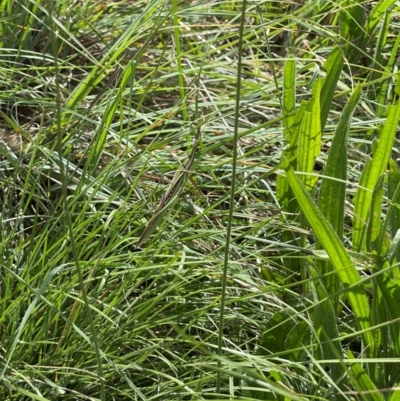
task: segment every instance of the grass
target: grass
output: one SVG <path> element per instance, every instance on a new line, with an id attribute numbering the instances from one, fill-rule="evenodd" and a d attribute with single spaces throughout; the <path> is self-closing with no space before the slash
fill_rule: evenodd
<path id="1" fill-rule="evenodd" d="M 400 398 L 399 218 L 398 205 L 400 182 L 397 128 L 400 115 L 399 88 L 396 62 L 399 44 L 398 5 L 395 1 L 365 2 L 236 2 L 156 0 L 128 2 L 2 0 L 0 4 L 1 77 L 0 116 L 1 274 L 0 335 L 0 398 L 6 400 L 280 400 L 396 400 Z"/>

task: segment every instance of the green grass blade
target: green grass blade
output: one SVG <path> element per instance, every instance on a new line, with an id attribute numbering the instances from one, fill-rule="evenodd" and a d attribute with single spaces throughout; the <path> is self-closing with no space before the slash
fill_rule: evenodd
<path id="1" fill-rule="evenodd" d="M 19 326 L 12 343 L 11 347 L 8 351 L 5 364 L 2 372 L 1 376 L 5 376 L 4 375 L 9 366 L 18 343 L 30 317 L 31 317 L 33 312 L 39 301 L 45 292 L 50 283 L 53 278 L 64 266 L 59 266 L 50 271 L 43 281 L 40 287 L 36 293 L 32 288 L 31 292 L 36 294 L 34 298 L 27 309 L 22 320 L 19 324 Z"/>
<path id="2" fill-rule="evenodd" d="M 382 74 L 383 76 L 387 76 L 387 79 L 383 81 L 379 91 L 377 110 L 377 117 L 383 116 L 389 101 L 389 97 L 393 72 L 396 58 L 397 58 L 400 41 L 400 34 L 398 34 L 395 43 L 393 44 L 393 48 L 391 52 L 390 58 L 387 64 L 386 69 Z"/>
<path id="3" fill-rule="evenodd" d="M 22 395 L 28 397 L 29 400 L 42 401 L 49 401 L 51 400 L 40 395 L 34 393 L 28 390 L 23 389 L 16 387 L 18 388 L 13 388 L 14 391 L 21 394 Z"/>
<path id="4" fill-rule="evenodd" d="M 130 78 L 134 72 L 134 68 L 131 62 L 125 69 L 123 76 L 120 83 L 119 82 L 117 93 L 113 97 L 112 101 L 108 102 L 104 111 L 102 121 L 99 128 L 99 132 L 96 139 L 95 144 L 91 149 L 88 157 L 89 161 L 88 165 L 92 165 L 95 170 L 98 168 L 98 164 L 104 149 L 105 144 L 107 135 L 114 120 L 116 111 L 122 100 L 122 94 Z M 120 78 L 117 75 L 116 78 Z"/>
<path id="5" fill-rule="evenodd" d="M 183 106 L 182 109 L 182 116 L 185 121 L 189 121 L 188 113 L 185 100 L 186 98 L 184 76 L 182 64 L 181 39 L 179 22 L 178 1 L 174 0 L 172 2 L 172 8 L 174 31 L 174 43 L 176 55 L 177 68 L 179 73 L 177 78 L 178 78 L 179 91 L 180 95 L 180 99 Z"/>
<path id="6" fill-rule="evenodd" d="M 93 68 L 91 72 L 77 85 L 68 98 L 65 106 L 70 109 L 75 109 L 79 103 L 83 101 L 100 82 L 109 74 L 109 70 L 114 68 L 116 62 L 126 49 L 134 43 L 134 37 L 136 33 L 140 31 L 140 25 L 146 20 L 146 16 L 149 15 L 150 10 L 157 6 L 157 2 L 151 3 L 145 8 L 142 11 L 125 30 L 113 44 L 99 62 L 97 66 Z"/>
<path id="7" fill-rule="evenodd" d="M 285 117 L 283 121 L 284 125 L 284 136 L 287 141 L 292 144 L 293 138 L 291 138 L 291 128 L 295 120 L 294 114 L 296 102 L 295 95 L 296 97 L 296 65 L 294 60 L 288 60 L 285 65 L 284 72 L 284 78 L 283 83 L 284 87 L 283 100 L 283 113 Z"/>
<path id="8" fill-rule="evenodd" d="M 349 255 L 337 235 L 319 209 L 314 204 L 310 197 L 293 170 L 290 167 L 285 160 L 283 164 L 289 182 L 303 213 L 314 232 L 317 238 L 329 256 L 331 262 L 337 271 L 342 283 L 347 290 L 349 299 L 356 319 L 360 328 L 365 331 L 362 334 L 364 340 L 368 355 L 375 355 L 375 349 L 374 338 L 372 334 L 369 330 L 371 326 L 371 320 L 369 304 L 361 279 Z"/>
<path id="9" fill-rule="evenodd" d="M 376 279 L 383 298 L 385 302 L 386 306 L 386 311 L 391 321 L 389 328 L 391 336 L 391 344 L 393 347 L 396 354 L 396 358 L 400 356 L 400 292 L 400 286 L 399 282 L 391 278 L 386 272 L 377 276 Z M 390 266 L 388 262 L 384 262 L 384 263 L 378 270 L 388 269 Z"/>
<path id="10" fill-rule="evenodd" d="M 231 254 L 231 237 L 234 224 L 233 213 L 235 207 L 236 185 L 236 177 L 239 143 L 239 120 L 241 105 L 242 77 L 242 69 L 244 34 L 244 29 L 245 25 L 247 1 L 243 0 L 241 7 L 240 24 L 238 34 L 238 58 L 236 70 L 237 74 L 236 83 L 235 103 L 234 126 L 232 138 L 233 145 L 232 154 L 232 159 L 231 182 L 229 201 L 230 206 L 227 218 L 226 236 L 223 263 L 223 271 L 221 281 L 221 299 L 219 307 L 218 347 L 217 352 L 218 356 L 222 356 L 223 337 L 225 320 L 225 307 L 227 286 L 228 270 Z M 217 394 L 221 388 L 221 375 L 218 370 L 216 381 Z M 218 359 L 218 367 L 221 367 L 221 363 Z"/>
<path id="11" fill-rule="evenodd" d="M 366 236 L 366 243 L 367 249 L 370 253 L 372 250 L 376 250 L 374 243 L 377 239 L 381 231 L 381 226 L 382 218 L 381 214 L 382 210 L 382 204 L 384 193 L 384 187 L 383 189 L 384 181 L 384 175 L 380 176 L 376 185 L 373 191 L 371 201 L 371 206 L 369 214 Z"/>
<path id="12" fill-rule="evenodd" d="M 315 306 L 314 307 L 313 326 L 316 332 L 319 336 L 321 347 L 323 354 L 322 359 L 334 360 L 343 357 L 343 353 L 341 345 L 338 339 L 339 335 L 336 322 L 336 315 L 328 293 L 318 275 L 317 271 L 312 267 L 309 268 L 310 274 L 313 279 L 311 283 Z M 343 373 L 343 369 L 340 363 L 340 359 L 335 363 L 330 363 L 330 370 L 332 378 L 338 384 Z M 338 400 L 340 396 L 336 394 Z"/>
<path id="13" fill-rule="evenodd" d="M 388 185 L 388 198 L 392 204 L 396 205 L 398 202 L 399 191 L 400 181 L 400 173 L 399 168 L 396 162 L 392 158 L 389 162 Z M 400 210 L 396 207 L 394 207 L 392 212 L 389 217 L 389 222 L 388 222 L 390 233 L 393 239 L 397 232 L 400 228 Z"/>
<path id="14" fill-rule="evenodd" d="M 324 68 L 326 72 L 326 76 L 323 80 L 323 84 L 322 89 L 320 96 L 321 110 L 321 131 L 323 132 L 327 119 L 331 106 L 332 101 L 337 84 L 343 67 L 344 61 L 341 49 L 336 46 L 327 59 L 324 65 Z"/>
<path id="15" fill-rule="evenodd" d="M 360 183 L 354 201 L 353 241 L 353 249 L 365 249 L 366 245 L 366 241 L 365 230 L 372 199 L 372 192 L 376 185 L 380 177 L 386 170 L 392 148 L 395 135 L 397 130 L 397 126 L 400 116 L 400 101 L 397 105 L 389 106 L 387 119 L 381 131 L 379 141 L 376 145 L 372 159 L 368 160 L 360 180 Z"/>
<path id="16" fill-rule="evenodd" d="M 400 383 L 397 383 L 394 387 L 388 398 L 388 401 L 400 401 L 400 390 L 399 392 Z"/>
<path id="17" fill-rule="evenodd" d="M 395 2 L 395 0 L 379 0 L 373 8 L 371 12 L 370 12 L 366 23 L 365 26 L 367 34 L 371 35 L 378 24 L 384 15 Z"/>
<path id="18" fill-rule="evenodd" d="M 383 22 L 381 25 L 378 39 L 375 48 L 372 71 L 370 81 L 374 82 L 378 80 L 386 71 L 381 67 L 384 65 L 383 49 L 386 43 L 387 36 L 389 32 L 390 14 L 385 12 L 385 17 Z M 379 92 L 379 88 L 382 83 L 378 82 L 373 85 L 374 90 L 368 90 L 368 98 L 375 100 Z M 379 109 L 379 103 L 377 107 Z"/>

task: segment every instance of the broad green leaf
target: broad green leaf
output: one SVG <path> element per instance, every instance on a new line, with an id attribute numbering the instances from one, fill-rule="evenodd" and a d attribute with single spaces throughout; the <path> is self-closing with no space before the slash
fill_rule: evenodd
<path id="1" fill-rule="evenodd" d="M 383 401 L 385 400 L 383 396 L 376 387 L 371 379 L 362 367 L 360 363 L 356 362 L 352 362 L 348 371 L 349 377 L 354 387 L 361 395 L 361 399 L 367 401 Z M 348 359 L 354 360 L 355 359 L 351 352 L 348 349 L 347 353 Z"/>
<path id="2" fill-rule="evenodd" d="M 342 238 L 345 211 L 344 210 L 346 193 L 347 164 L 348 133 L 353 112 L 360 98 L 361 92 L 361 88 L 359 84 L 350 97 L 342 113 L 338 123 L 329 153 L 321 185 L 319 200 L 319 208 L 337 234 L 339 238 Z M 330 274 L 334 269 L 329 261 L 320 261 L 319 267 L 322 279 L 329 294 L 337 294 L 340 288 L 340 281 L 337 274 Z M 339 306 L 339 295 L 335 295 L 332 301 L 335 312 Z M 317 249 L 322 246 L 317 242 Z"/>
<path id="3" fill-rule="evenodd" d="M 340 20 L 340 35 L 347 43 L 351 43 L 356 45 L 356 46 L 362 42 L 364 36 L 365 12 L 362 2 L 355 0 L 346 0 L 341 3 Z M 349 51 L 352 53 L 356 50 L 352 47 Z"/>
<path id="4" fill-rule="evenodd" d="M 339 78 L 343 67 L 344 61 L 341 48 L 335 47 L 332 52 L 327 59 L 324 65 L 324 68 L 326 72 L 326 76 L 323 80 L 323 84 L 322 89 L 320 96 L 321 110 L 321 131 L 323 132 L 327 119 L 331 106 L 332 101 Z"/>
<path id="5" fill-rule="evenodd" d="M 316 182 L 317 178 L 309 173 L 313 172 L 316 157 L 320 154 L 322 132 L 321 131 L 321 109 L 320 98 L 322 83 L 320 79 L 314 84 L 312 97 L 307 106 L 301 126 L 299 138 L 298 161 L 298 170 L 306 174 L 302 175 L 302 179 L 308 190 L 312 189 Z"/>
<path id="6" fill-rule="evenodd" d="M 369 304 L 361 279 L 349 255 L 337 235 L 321 212 L 315 205 L 293 170 L 285 160 L 283 160 L 283 166 L 288 180 L 304 215 L 314 232 L 318 240 L 329 256 L 330 260 L 337 272 L 344 287 L 346 288 L 349 300 L 360 329 L 365 330 L 362 334 L 366 351 L 368 355 L 375 355 L 375 349 L 374 338 L 370 330 L 371 326 L 371 318 Z"/>
<path id="7" fill-rule="evenodd" d="M 293 361 L 301 360 L 304 351 L 294 348 L 301 348 L 309 344 L 310 335 L 309 326 L 304 322 L 298 322 L 290 314 L 285 311 L 279 311 L 272 316 L 268 321 L 265 328 L 265 332 L 261 340 L 261 346 L 258 350 L 259 354 L 269 357 L 274 354 L 286 351 L 284 358 Z M 283 378 L 279 370 L 270 370 L 270 377 L 273 381 L 282 382 Z M 266 397 L 264 392 L 261 398 L 256 399 L 277 400 L 276 396 L 270 393 Z M 278 399 L 290 401 L 290 398 L 281 397 Z"/>
<path id="8" fill-rule="evenodd" d="M 298 140 L 301 126 L 304 116 L 305 110 L 307 106 L 307 102 L 303 101 L 300 106 L 295 115 L 288 139 L 288 146 L 282 153 L 282 157 L 285 156 L 287 160 L 289 160 L 291 165 L 297 170 L 297 166 L 298 162 L 297 158 L 298 154 Z M 276 186 L 277 198 L 283 211 L 290 213 L 294 213 L 297 209 L 298 205 L 289 186 L 285 177 L 278 176 Z"/>
<path id="9" fill-rule="evenodd" d="M 371 321 L 374 326 L 379 324 L 384 321 L 388 321 L 386 310 L 386 305 L 384 301 L 383 296 L 375 279 L 372 284 L 373 291 L 373 295 L 371 305 Z M 385 346 L 384 344 L 386 339 L 390 338 L 389 330 L 386 324 L 378 328 L 374 333 L 375 337 L 375 344 L 378 349 Z M 376 375 L 372 377 L 377 378 L 376 374 L 377 370 L 375 364 L 369 366 L 373 366 L 371 370 L 375 371 L 370 373 Z"/>
<path id="10" fill-rule="evenodd" d="M 305 362 L 307 359 L 307 354 L 304 348 L 310 344 L 311 332 L 310 327 L 308 323 L 304 321 L 300 321 L 290 330 L 287 336 L 285 343 L 285 349 L 292 352 L 290 354 L 287 358 L 295 362 Z"/>
<path id="11" fill-rule="evenodd" d="M 351 96 L 344 109 L 338 123 L 329 153 L 321 185 L 319 201 L 319 208 L 340 238 L 342 237 L 343 231 L 344 208 L 346 191 L 347 169 L 348 132 L 353 112 L 360 98 L 362 88 L 358 85 Z"/>
<path id="12" fill-rule="evenodd" d="M 292 328 L 296 325 L 296 321 L 286 312 L 282 311 L 274 314 L 268 321 L 265 328 L 265 333 L 262 337 L 261 343 L 262 347 L 259 352 L 263 355 L 267 355 L 268 356 L 272 354 L 279 353 L 286 350 L 285 348 L 286 336 Z"/>
<path id="13" fill-rule="evenodd" d="M 389 106 L 387 119 L 381 131 L 380 137 L 373 155 L 372 159 L 368 160 L 361 177 L 354 201 L 353 239 L 353 248 L 357 250 L 366 248 L 366 236 L 364 235 L 372 198 L 372 192 L 376 185 L 380 177 L 386 170 L 392 148 L 395 135 L 397 130 L 397 126 L 400 116 L 400 101 L 397 105 Z"/>

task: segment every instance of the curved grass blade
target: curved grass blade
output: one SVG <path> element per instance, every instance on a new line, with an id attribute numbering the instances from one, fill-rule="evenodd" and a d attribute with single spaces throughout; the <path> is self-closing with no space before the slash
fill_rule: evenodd
<path id="1" fill-rule="evenodd" d="M 327 119 L 331 106 L 332 101 L 334 94 L 344 63 L 344 61 L 341 49 L 337 47 L 335 47 L 323 66 L 326 72 L 326 76 L 323 80 L 323 84 L 320 96 L 321 110 L 321 131 L 323 131 L 326 124 Z"/>
<path id="2" fill-rule="evenodd" d="M 361 93 L 361 87 L 359 84 L 355 89 L 345 107 L 338 123 L 329 153 L 328 158 L 324 172 L 324 176 L 322 180 L 319 201 L 319 207 L 321 211 L 330 223 L 330 224 L 340 239 L 343 233 L 344 210 L 346 186 L 347 174 L 347 160 L 348 132 L 352 116 L 355 108 L 359 101 Z"/>
<path id="3" fill-rule="evenodd" d="M 353 247 L 355 250 L 366 249 L 366 241 L 365 230 L 372 199 L 372 193 L 380 177 L 386 170 L 390 156 L 400 117 L 400 101 L 395 105 L 389 106 L 387 119 L 382 129 L 379 140 L 375 147 L 372 159 L 368 160 L 364 169 L 354 201 L 353 240 Z"/>
<path id="4" fill-rule="evenodd" d="M 371 75 L 369 79 L 370 81 L 374 82 L 378 80 L 380 76 L 385 74 L 385 69 L 383 68 L 384 62 L 384 58 L 382 52 L 384 47 L 386 43 L 387 37 L 389 33 L 390 15 L 389 13 L 385 13 L 385 17 L 383 22 L 381 25 L 378 40 L 375 47 L 373 63 Z M 368 95 L 369 99 L 375 100 L 379 92 L 380 86 L 384 82 L 380 81 L 373 85 L 374 90 L 369 90 Z M 376 116 L 383 116 L 381 114 Z M 377 108 L 379 108 L 379 104 Z"/>
<path id="5" fill-rule="evenodd" d="M 392 85 L 392 80 L 394 67 L 397 56 L 400 43 L 400 33 L 398 35 L 392 49 L 390 58 L 387 64 L 386 69 L 382 74 L 382 76 L 387 76 L 386 80 L 382 82 L 379 93 L 378 100 L 377 113 L 376 111 L 378 117 L 383 116 L 384 112 L 389 101 L 389 96 Z"/>
<path id="6" fill-rule="evenodd" d="M 135 42 L 135 36 L 140 30 L 140 26 L 145 23 L 152 10 L 156 9 L 159 5 L 157 1 L 149 3 L 143 10 L 142 9 L 140 14 L 135 17 L 133 21 L 122 33 L 103 56 L 96 66 L 73 90 L 66 102 L 66 108 L 71 109 L 75 109 L 91 92 L 108 74 L 110 69 L 113 69 L 115 63 L 127 48 Z M 154 26 L 153 33 L 158 27 Z M 162 24 L 163 20 L 158 22 Z"/>
<path id="7" fill-rule="evenodd" d="M 367 355 L 372 356 L 376 354 L 374 336 L 370 330 L 371 326 L 371 316 L 369 304 L 361 279 L 349 255 L 337 235 L 321 212 L 315 205 L 293 170 L 284 158 L 283 165 L 289 182 L 304 215 L 315 233 L 316 237 L 327 253 L 333 266 L 334 266 L 343 285 L 346 288 L 349 300 L 359 327 L 363 330 L 362 335 L 365 344 Z"/>

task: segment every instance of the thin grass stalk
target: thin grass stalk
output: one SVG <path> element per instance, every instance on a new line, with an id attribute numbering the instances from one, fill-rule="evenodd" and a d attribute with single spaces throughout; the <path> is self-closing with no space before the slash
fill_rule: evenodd
<path id="1" fill-rule="evenodd" d="M 224 259 L 221 291 L 220 316 L 218 339 L 218 357 L 222 356 L 223 335 L 224 321 L 224 314 L 226 295 L 227 281 L 230 250 L 231 235 L 233 222 L 233 217 L 235 197 L 236 187 L 236 167 L 238 156 L 239 121 L 240 115 L 241 76 L 242 64 L 243 45 L 244 33 L 245 13 L 247 1 L 243 0 L 241 14 L 241 19 L 239 31 L 238 53 L 237 76 L 235 113 L 234 118 L 233 146 L 232 155 L 232 178 L 230 194 L 230 206 L 228 216 L 228 220 L 226 236 Z M 217 393 L 219 393 L 221 388 L 221 360 L 218 359 L 217 385 L 216 386 Z"/>
<path id="2" fill-rule="evenodd" d="M 70 211 L 70 207 L 68 195 L 68 181 L 63 160 L 62 110 L 61 88 L 60 77 L 60 72 L 58 58 L 58 50 L 57 46 L 58 40 L 57 29 L 54 23 L 51 31 L 53 48 L 54 65 L 56 94 L 56 139 L 57 152 L 59 156 L 59 162 L 61 185 L 64 213 L 71 246 L 71 252 L 78 276 L 80 289 L 82 296 L 83 302 L 86 308 L 87 317 L 89 322 L 97 364 L 100 386 L 100 399 L 104 401 L 106 400 L 103 376 L 102 360 L 100 352 L 99 342 L 97 336 L 96 328 L 94 323 L 85 285 L 82 270 L 80 265 L 79 258 Z M 51 22 L 53 22 L 52 9 L 49 12 Z"/>
<path id="3" fill-rule="evenodd" d="M 174 29 L 174 43 L 176 54 L 176 58 L 178 70 L 178 79 L 180 98 L 183 105 L 182 110 L 182 116 L 184 121 L 189 121 L 187 109 L 185 105 L 186 99 L 185 88 L 183 76 L 182 62 L 181 60 L 182 56 L 180 42 L 180 36 L 178 16 L 178 9 L 177 0 L 173 0 L 172 3 L 172 9 Z M 190 135 L 187 140 L 190 142 Z"/>

